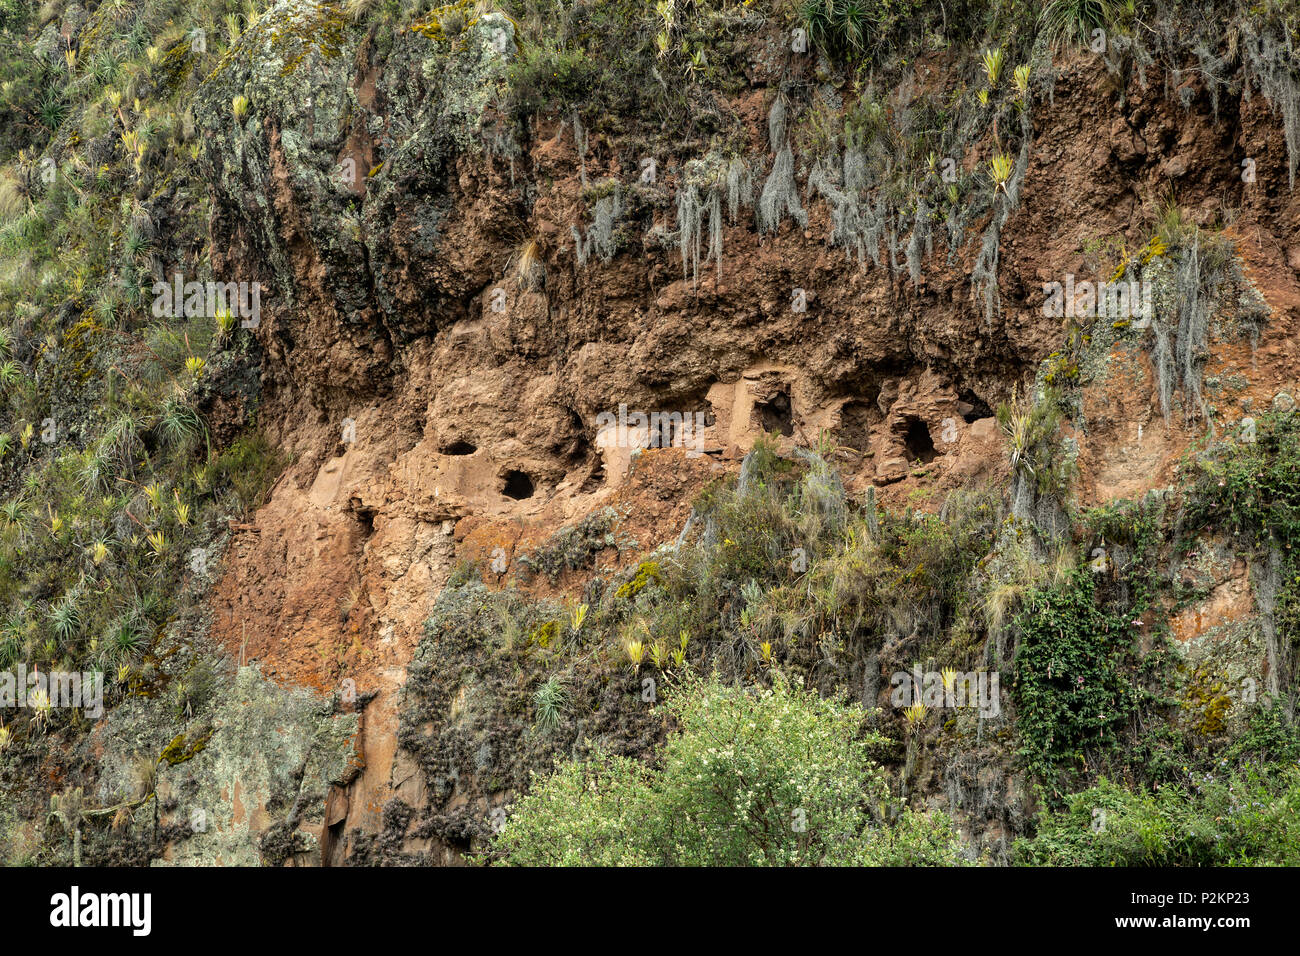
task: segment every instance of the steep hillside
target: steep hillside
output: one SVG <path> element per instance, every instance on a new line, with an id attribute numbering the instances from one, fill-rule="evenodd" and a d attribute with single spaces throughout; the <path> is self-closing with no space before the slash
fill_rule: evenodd
<path id="1" fill-rule="evenodd" d="M 1300 637 L 1300 226 L 1294 188 L 1300 153 L 1300 4 L 854 0 L 511 0 L 147 1 L 0 3 L 0 672 L 102 681 L 102 707 L 0 696 L 0 857 L 10 863 L 316 865 L 518 863 L 1190 864 L 1300 862 L 1296 644 Z"/>

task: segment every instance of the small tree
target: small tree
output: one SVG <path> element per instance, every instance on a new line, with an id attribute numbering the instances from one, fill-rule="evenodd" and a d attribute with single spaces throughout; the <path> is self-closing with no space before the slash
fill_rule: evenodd
<path id="1" fill-rule="evenodd" d="M 943 815 L 928 818 L 892 804 L 884 773 L 870 757 L 870 749 L 887 741 L 863 728 L 864 709 L 824 699 L 777 674 L 771 688 L 726 686 L 715 676 L 707 681 L 689 678 L 676 688 L 667 705 L 679 728 L 664 746 L 660 770 L 626 758 L 600 755 L 593 760 L 563 765 L 512 810 L 494 845 L 508 863 L 520 865 L 910 865 L 959 862 L 960 847 Z"/>

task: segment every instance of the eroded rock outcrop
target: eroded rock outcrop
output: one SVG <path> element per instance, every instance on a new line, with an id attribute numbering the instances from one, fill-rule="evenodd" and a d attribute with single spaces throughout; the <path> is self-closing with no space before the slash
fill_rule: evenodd
<path id="1" fill-rule="evenodd" d="M 564 529 L 613 507 L 608 540 L 593 550 L 629 568 L 680 533 L 693 493 L 737 465 L 759 435 L 776 432 L 785 451 L 831 436 L 848 490 L 935 511 L 950 490 L 1011 475 L 993 410 L 1036 374 L 1068 379 L 1081 398 L 1070 428 L 1083 505 L 1141 496 L 1172 483 L 1174 466 L 1211 419 L 1229 428 L 1296 384 L 1296 227 L 1283 132 L 1264 97 L 1167 96 L 1160 76 L 1119 75 L 1085 51 L 1056 63 L 1050 96 L 1034 100 L 1012 189 L 994 190 L 949 237 L 883 232 L 862 263 L 827 241 L 843 226 L 833 190 L 801 196 L 805 222 L 717 210 L 720 256 L 684 269 L 681 193 L 709 181 L 692 150 L 656 157 L 659 179 L 643 179 L 638 135 L 589 132 L 574 117 L 542 112 L 522 131 L 502 109 L 516 27 L 499 13 L 475 19 L 450 46 L 418 28 L 397 32 L 384 47 L 327 3 L 281 0 L 244 34 L 201 88 L 197 108 L 212 199 L 213 266 L 271 288 L 255 337 L 263 350 L 260 425 L 294 460 L 247 528 L 236 529 L 211 600 L 214 635 L 279 681 L 335 694 L 349 681 L 364 703 L 357 774 L 329 796 L 330 859 L 449 861 L 487 834 L 486 816 L 549 761 L 600 735 L 635 753 L 658 732 L 619 702 L 636 687 L 580 686 L 573 705 L 598 712 L 559 740 L 540 740 L 508 717 L 525 697 L 509 654 L 481 668 L 481 627 L 442 621 L 439 597 L 462 559 L 479 559 L 490 585 L 516 578 L 542 595 L 583 594 L 584 572 L 548 581 L 519 562 Z M 1052 361 L 1072 331 L 1043 310 L 1041 287 L 1067 274 L 1094 275 L 1096 237 L 1129 236 L 1170 180 L 1192 220 L 1205 226 L 1231 201 L 1235 269 L 1195 355 L 1203 401 L 1169 386 L 1148 340 L 1116 324 L 1083 343 L 1084 362 Z M 1026 797 L 1004 754 L 920 758 L 913 784 L 1001 846 L 1024 824 Z M 792 82 L 775 56 L 784 35 L 756 25 L 736 39 L 751 66 L 744 90 L 721 100 L 743 130 L 738 155 L 762 176 L 781 162 L 770 110 Z M 1212 596 L 1174 621 L 1178 639 L 1198 646 L 1251 614 L 1243 571 L 1215 570 Z M 620 410 L 700 412 L 699 456 L 670 448 L 645 426 L 616 442 L 597 418 Z M 936 53 L 880 98 L 902 112 L 954 64 Z M 995 309 L 971 278 L 989 265 L 981 246 L 997 219 Z M 977 177 L 999 145 L 996 125 L 960 158 L 966 174 Z M 1237 642 L 1236 677 L 1255 672 L 1263 651 L 1257 636 Z M 1233 174 L 1245 153 L 1257 164 L 1254 189 Z M 248 95 L 248 117 L 232 118 L 230 101 Z M 477 592 L 456 589 L 445 601 L 473 601 Z"/>

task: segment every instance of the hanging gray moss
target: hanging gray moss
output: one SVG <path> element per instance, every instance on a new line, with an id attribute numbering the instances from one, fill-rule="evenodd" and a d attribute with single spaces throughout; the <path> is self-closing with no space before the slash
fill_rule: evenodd
<path id="1" fill-rule="evenodd" d="M 768 129 L 770 150 L 775 154 L 780 151 L 785 142 L 786 136 L 786 107 L 784 95 L 778 95 L 769 111 L 768 120 Z"/>
<path id="2" fill-rule="evenodd" d="M 1300 87 L 1292 67 L 1297 61 L 1297 54 L 1290 36 L 1285 33 L 1280 41 L 1271 35 L 1259 36 L 1248 18 L 1241 22 L 1241 48 L 1247 81 L 1243 86 L 1243 97 L 1249 97 L 1252 84 L 1272 103 L 1275 110 L 1281 113 L 1288 156 L 1289 188 L 1294 189 L 1297 164 L 1300 159 Z"/>
<path id="3" fill-rule="evenodd" d="M 860 265 L 864 263 L 868 254 L 877 267 L 881 267 L 880 244 L 884 229 L 884 201 L 878 198 L 874 207 L 861 194 L 866 185 L 866 160 L 860 150 L 848 150 L 840 166 L 845 189 L 837 187 L 834 164 L 816 163 L 809 177 L 809 186 L 817 191 L 829 204 L 831 215 L 831 230 L 829 241 L 832 246 L 844 249 L 847 257 L 855 254 Z"/>
<path id="4" fill-rule="evenodd" d="M 1142 269 L 1142 279 L 1151 283 L 1154 314 L 1151 318 L 1152 338 L 1151 360 L 1157 376 L 1157 389 L 1166 423 L 1170 420 L 1175 392 L 1181 387 L 1186 419 L 1190 420 L 1199 414 L 1209 422 L 1202 393 L 1202 379 L 1212 316 L 1216 308 L 1222 284 L 1231 277 L 1241 278 L 1239 266 L 1227 256 L 1226 251 L 1213 245 L 1217 240 L 1204 238 L 1198 229 L 1189 245 L 1154 259 Z"/>
<path id="5" fill-rule="evenodd" d="M 1148 87 L 1146 71 L 1155 63 L 1155 59 L 1142 43 L 1136 35 L 1131 36 L 1119 33 L 1107 37 L 1107 48 L 1103 56 L 1108 73 L 1123 77 L 1128 70 L 1136 72 L 1140 87 L 1145 91 Z M 1127 82 L 1121 90 L 1118 105 L 1121 109 L 1126 101 Z M 1049 78 L 1054 88 L 1055 70 L 1044 70 L 1045 78 Z"/>
<path id="6" fill-rule="evenodd" d="M 684 276 L 698 283 L 700 262 L 712 260 L 720 276 L 722 267 L 723 237 L 723 192 L 727 193 L 727 203 L 734 219 L 742 204 L 752 204 L 752 191 L 743 161 L 736 159 L 728 161 L 715 153 L 688 161 L 683 168 L 682 182 L 677 193 L 677 243 L 681 254 Z"/>
<path id="7" fill-rule="evenodd" d="M 696 188 L 692 186 L 686 186 L 678 191 L 677 213 L 678 237 L 684 277 L 692 277 L 697 282 L 701 242 L 700 238 L 702 214 L 702 206 Z"/>
<path id="8" fill-rule="evenodd" d="M 914 285 L 919 285 L 921 278 L 921 263 L 923 258 L 933 254 L 931 234 L 930 209 L 922 196 L 918 201 L 913 223 L 912 233 L 906 249 L 906 259 L 909 275 Z"/>
<path id="9" fill-rule="evenodd" d="M 718 193 L 715 191 L 710 194 L 710 199 L 708 204 L 709 242 L 707 257 L 715 262 L 717 271 L 721 275 L 722 265 L 722 245 L 723 241 L 722 230 L 723 225 L 720 198 Z"/>
<path id="10" fill-rule="evenodd" d="M 868 168 L 866 154 L 859 148 L 852 146 L 846 148 L 842 165 L 844 187 L 846 192 L 851 195 L 858 195 L 868 186 Z"/>
<path id="11" fill-rule="evenodd" d="M 684 276 L 698 282 L 704 232 L 708 232 L 708 245 L 704 255 L 706 261 L 713 260 L 720 275 L 722 267 L 722 215 L 719 191 L 715 188 L 706 190 L 705 198 L 701 199 L 698 188 L 692 184 L 679 189 L 677 215 L 679 244 Z M 704 222 L 707 214 L 707 228 Z"/>
<path id="12" fill-rule="evenodd" d="M 947 263 L 950 267 L 955 263 L 957 251 L 964 243 L 966 228 L 966 208 L 950 205 L 945 218 L 946 241 L 948 249 Z"/>
<path id="13" fill-rule="evenodd" d="M 741 207 L 752 208 L 754 204 L 752 172 L 742 158 L 736 157 L 730 163 L 727 170 L 727 192 L 728 214 L 733 223 L 737 222 Z"/>
<path id="14" fill-rule="evenodd" d="M 1292 689 L 1293 655 L 1292 642 L 1286 633 L 1279 634 L 1277 623 L 1277 597 L 1282 588 L 1283 573 L 1287 563 L 1275 545 L 1270 549 L 1267 560 L 1254 562 L 1251 569 L 1251 584 L 1265 643 L 1267 665 L 1266 692 L 1277 700 L 1284 709 L 1288 720 L 1294 720 L 1295 700 Z"/>
<path id="15" fill-rule="evenodd" d="M 990 330 L 993 326 L 994 314 L 1000 314 L 1000 300 L 997 285 L 1001 225 L 1005 222 L 1006 212 L 1004 207 L 995 216 L 982 237 L 980 250 L 971 269 L 971 291 L 973 299 L 983 298 L 986 324 Z"/>
<path id="16" fill-rule="evenodd" d="M 1020 189 L 1027 170 L 1032 129 L 1027 108 L 1021 112 L 1022 144 L 1010 177 L 1005 184 L 1003 195 L 994 199 L 995 211 L 982 239 L 980 250 L 971 271 L 971 291 L 973 299 L 983 298 L 986 323 L 992 329 L 994 314 L 1001 315 L 998 281 L 1000 234 L 1007 220 L 1018 205 Z"/>
<path id="17" fill-rule="evenodd" d="M 1184 261 L 1177 278 L 1177 288 L 1180 298 L 1178 313 L 1178 327 L 1175 356 L 1189 410 L 1203 408 L 1201 381 L 1209 329 L 1209 297 L 1202 288 L 1200 244 L 1198 235 Z M 1218 277 L 1207 277 L 1217 285 Z"/>
<path id="18" fill-rule="evenodd" d="M 599 256 L 602 261 L 609 261 L 617 250 L 617 243 L 615 237 L 615 228 L 617 221 L 624 211 L 621 195 L 621 187 L 616 184 L 612 193 L 599 199 L 593 210 L 593 223 L 584 238 L 576 226 L 570 228 L 575 244 L 575 249 L 579 266 L 585 267 L 593 254 Z"/>
<path id="19" fill-rule="evenodd" d="M 762 191 L 757 208 L 757 221 L 760 234 L 776 231 L 787 214 L 802 227 L 806 227 L 807 215 L 800 203 L 794 177 L 794 162 L 792 148 L 787 143 L 778 152 L 772 169 Z"/>
<path id="20" fill-rule="evenodd" d="M 1154 318 L 1152 322 L 1154 335 L 1154 344 L 1152 352 L 1152 361 L 1157 373 L 1157 388 L 1160 399 L 1162 412 L 1167 423 L 1170 418 L 1170 410 L 1174 388 L 1173 374 L 1175 363 L 1171 346 L 1168 326 L 1160 318 Z"/>

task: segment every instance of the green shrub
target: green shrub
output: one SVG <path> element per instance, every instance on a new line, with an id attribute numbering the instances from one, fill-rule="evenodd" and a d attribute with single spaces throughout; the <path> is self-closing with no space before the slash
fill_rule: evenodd
<path id="1" fill-rule="evenodd" d="M 1020 865 L 1105 866 L 1161 866 L 1300 865 L 1300 771 L 1293 767 L 1275 777 L 1265 776 L 1252 771 L 1223 777 L 1198 772 L 1181 785 L 1167 785 L 1155 791 L 1132 791 L 1103 778 L 1095 787 L 1069 797 L 1066 808 L 1041 816 L 1035 837 L 1020 840 L 1013 846 L 1013 858 Z"/>
<path id="2" fill-rule="evenodd" d="M 283 456 L 260 432 L 249 432 L 233 442 L 215 461 L 215 486 L 228 488 L 233 494 L 242 510 L 250 510 L 260 505 L 286 463 Z"/>
<path id="3" fill-rule="evenodd" d="M 1093 29 L 1109 27 L 1114 18 L 1113 4 L 1106 0 L 1050 0 L 1043 8 L 1040 18 L 1040 27 L 1043 37 L 1050 43 L 1068 42 L 1082 44 L 1089 43 Z"/>
<path id="4" fill-rule="evenodd" d="M 1215 529 L 1232 533 L 1241 543 L 1254 546 L 1272 541 L 1290 551 L 1300 544 L 1300 428 L 1293 417 L 1283 419 L 1271 414 L 1260 417 L 1252 441 L 1231 441 L 1219 443 L 1191 461 L 1186 523 L 1193 529 Z"/>
<path id="5" fill-rule="evenodd" d="M 0 30 L 16 29 L 21 26 L 26 13 L 33 6 L 25 0 L 0 0 Z"/>
<path id="6" fill-rule="evenodd" d="M 571 109 L 589 99 L 596 84 L 600 82 L 601 72 L 594 59 L 581 49 L 570 51 L 544 44 L 525 46 L 510 70 L 511 110 L 518 120 L 544 109 Z"/>
<path id="7" fill-rule="evenodd" d="M 845 706 L 794 686 L 778 676 L 770 690 L 723 685 L 719 680 L 685 680 L 670 696 L 668 708 L 680 728 L 666 742 L 659 770 L 610 754 L 564 765 L 514 807 L 493 848 L 503 862 L 516 865 L 935 865 L 959 863 L 959 844 L 941 813 L 928 818 L 891 804 L 883 772 L 869 755 L 884 739 L 863 729 L 864 711 L 858 706 Z M 886 825 L 890 809 L 900 811 L 898 822 Z"/>
<path id="8" fill-rule="evenodd" d="M 1040 494 L 1062 498 L 1068 489 L 1072 473 L 1072 462 L 1064 456 L 1059 439 L 1059 429 L 1064 417 L 1060 395 L 1054 388 L 1048 388 L 1038 401 L 1020 401 L 1017 394 L 1010 403 L 1002 403 L 997 410 L 997 420 L 1007 442 L 1013 470 L 1031 479 Z"/>
<path id="9" fill-rule="evenodd" d="M 1031 592 L 1015 622 L 1023 634 L 1017 658 L 1013 696 L 1017 706 L 1017 726 L 1023 741 L 1023 753 L 1031 769 L 1053 783 L 1056 771 L 1068 765 L 1081 766 L 1087 753 L 1114 748 L 1140 707 L 1151 699 L 1143 675 L 1163 660 L 1158 654 L 1142 659 L 1136 646 L 1135 611 L 1098 598 L 1094 573 L 1086 566 L 1073 569 L 1060 584 Z"/>
<path id="10" fill-rule="evenodd" d="M 916 0 L 803 0 L 798 9 L 799 21 L 807 31 L 810 41 L 817 47 L 835 56 L 855 57 L 881 49 L 897 35 L 906 24 L 925 4 Z"/>

